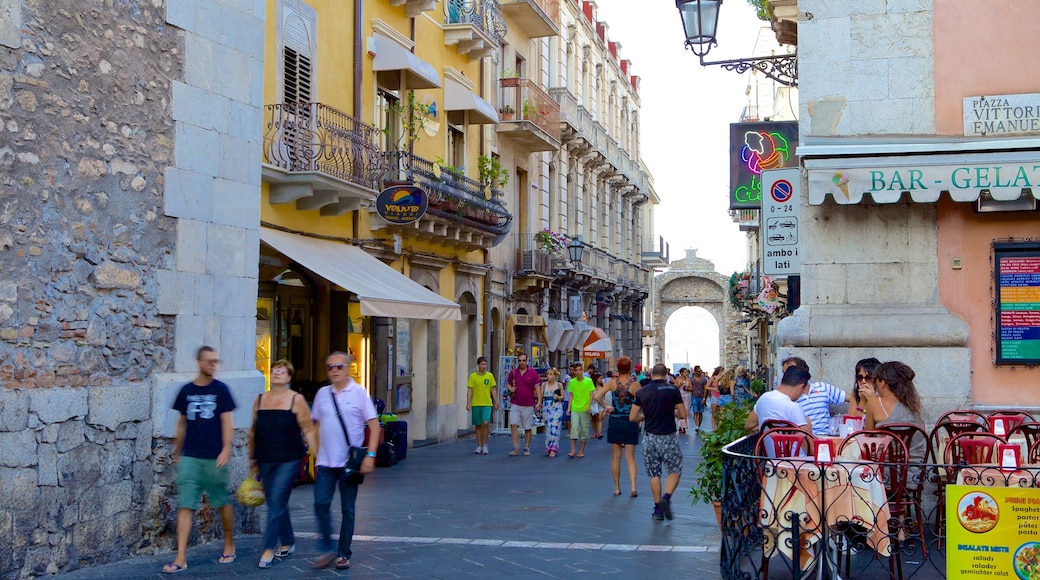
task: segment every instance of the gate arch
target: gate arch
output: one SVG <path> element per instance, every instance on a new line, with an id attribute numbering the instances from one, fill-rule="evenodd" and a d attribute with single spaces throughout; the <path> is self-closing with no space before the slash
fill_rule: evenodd
<path id="1" fill-rule="evenodd" d="M 720 363 L 728 368 L 739 363 L 743 349 L 743 335 L 739 320 L 740 313 L 727 304 L 729 277 L 717 272 L 712 262 L 696 256 L 697 249 L 686 249 L 686 258 L 670 262 L 669 269 L 655 278 L 655 302 L 657 306 L 654 312 L 655 341 L 657 352 L 653 362 L 664 362 L 666 358 L 664 336 L 666 323 L 671 315 L 686 306 L 699 306 L 708 311 L 718 322 Z"/>

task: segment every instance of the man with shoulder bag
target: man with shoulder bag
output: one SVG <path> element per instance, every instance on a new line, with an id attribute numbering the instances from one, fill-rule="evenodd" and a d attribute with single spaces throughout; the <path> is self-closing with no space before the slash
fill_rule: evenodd
<path id="1" fill-rule="evenodd" d="M 351 355 L 343 352 L 333 352 L 326 360 L 327 374 L 331 384 L 320 389 L 315 396 L 312 413 L 318 435 L 316 469 L 314 488 L 314 507 L 321 537 L 319 544 L 322 554 L 314 563 L 315 568 L 325 568 L 335 561 L 336 569 L 350 568 L 351 544 L 355 521 L 355 505 L 359 486 L 364 480 L 364 475 L 373 471 L 379 439 L 379 426 L 376 409 L 366 390 L 349 376 Z M 331 538 L 331 505 L 337 485 L 340 492 L 342 516 L 338 546 L 333 546 Z M 365 442 L 365 428 L 367 424 L 369 432 L 367 443 L 364 447 L 356 446 Z"/>

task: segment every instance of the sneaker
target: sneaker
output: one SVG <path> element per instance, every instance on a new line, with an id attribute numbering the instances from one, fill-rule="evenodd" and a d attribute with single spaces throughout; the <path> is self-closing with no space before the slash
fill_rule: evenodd
<path id="1" fill-rule="evenodd" d="M 652 514 L 652 520 L 659 521 L 663 520 L 664 516 L 661 509 L 658 504 L 655 504 L 654 510 Z"/>
<path id="2" fill-rule="evenodd" d="M 480 455 L 478 454 L 482 454 L 482 451 L 483 447 L 478 445 L 474 453 Z"/>
<path id="3" fill-rule="evenodd" d="M 481 449 L 481 454 L 486 455 L 490 454 L 489 453 L 488 447 L 487 445 L 483 445 Z"/>
<path id="4" fill-rule="evenodd" d="M 664 496 L 658 505 L 665 519 L 672 520 L 673 516 L 670 504 L 670 497 Z"/>

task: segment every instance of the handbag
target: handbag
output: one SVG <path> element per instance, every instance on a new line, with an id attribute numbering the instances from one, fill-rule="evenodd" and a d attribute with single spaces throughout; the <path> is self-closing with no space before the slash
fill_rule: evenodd
<path id="1" fill-rule="evenodd" d="M 347 430 L 335 397 L 330 389 L 329 394 L 336 410 L 336 414 L 344 434 L 348 447 L 348 453 L 346 465 L 343 468 L 343 476 L 349 484 L 359 485 L 364 482 L 364 475 L 361 471 L 362 463 L 368 452 L 367 448 L 353 446 L 350 441 L 349 434 Z"/>

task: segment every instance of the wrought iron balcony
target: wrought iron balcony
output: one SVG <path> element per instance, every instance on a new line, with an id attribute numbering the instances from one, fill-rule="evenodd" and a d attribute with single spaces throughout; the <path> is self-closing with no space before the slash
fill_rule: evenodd
<path id="1" fill-rule="evenodd" d="M 510 138 L 531 152 L 559 150 L 560 145 L 560 108 L 558 103 L 531 80 L 518 78 L 501 78 L 500 83 L 499 113 L 500 121 L 498 128 L 499 135 Z"/>
<path id="2" fill-rule="evenodd" d="M 652 268 L 667 268 L 669 265 L 669 254 L 670 246 L 664 241 L 663 236 L 650 236 L 646 236 L 643 241 L 641 256 L 644 264 Z"/>
<path id="3" fill-rule="evenodd" d="M 433 162 L 405 151 L 386 152 L 389 170 L 384 177 L 386 184 L 403 180 L 416 184 L 429 194 L 428 214 L 496 236 L 495 244 L 501 241 L 512 227 L 512 217 L 502 201 L 504 193 L 447 168 L 441 168 L 435 171 Z M 467 234 L 456 232 L 463 237 Z"/>
<path id="4" fill-rule="evenodd" d="M 446 0 L 444 7 L 446 15 L 445 24 L 445 45 L 455 46 L 458 53 L 467 55 L 470 60 L 475 60 L 489 55 L 496 50 L 507 33 L 507 29 L 497 0 Z"/>
<path id="5" fill-rule="evenodd" d="M 361 200 L 372 200 L 381 184 L 386 161 L 379 147 L 376 128 L 331 107 L 318 103 L 279 103 L 265 106 L 265 117 L 262 158 L 264 165 L 263 177 L 270 185 L 270 203 L 296 202 L 300 210 L 320 209 L 323 215 L 335 215 L 357 208 Z"/>
<path id="6" fill-rule="evenodd" d="M 538 38 L 558 35 L 560 31 L 559 22 L 560 7 L 559 0 L 502 0 L 501 6 L 503 14 L 519 25 L 522 30 L 531 38 Z"/>

